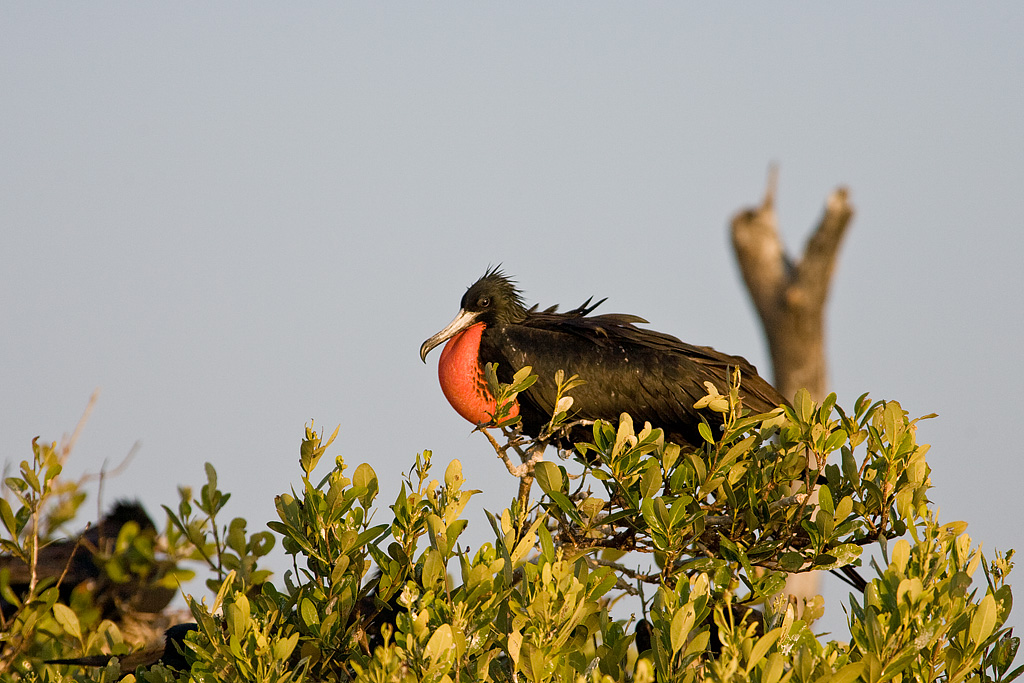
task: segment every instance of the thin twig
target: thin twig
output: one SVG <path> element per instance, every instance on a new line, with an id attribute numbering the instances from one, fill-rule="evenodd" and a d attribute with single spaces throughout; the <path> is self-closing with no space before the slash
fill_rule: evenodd
<path id="1" fill-rule="evenodd" d="M 91 523 L 87 523 L 85 528 L 82 533 L 78 536 L 62 572 L 55 585 L 58 589 L 60 587 L 68 572 L 71 564 L 77 552 L 82 545 L 85 538 L 85 533 L 88 532 L 91 527 Z"/>
<path id="2" fill-rule="evenodd" d="M 636 570 L 630 568 L 620 563 L 588 555 L 586 558 L 588 562 L 594 565 L 608 567 L 623 575 L 635 580 L 642 581 L 648 583 L 657 583 L 660 581 L 661 573 L 652 574 L 642 573 Z"/>
<path id="3" fill-rule="evenodd" d="M 99 473 L 95 474 L 84 473 L 80 479 L 79 484 L 81 485 L 94 479 L 98 479 L 97 494 L 97 511 L 98 515 L 102 515 L 103 505 L 103 497 L 105 485 L 107 477 L 116 477 L 123 473 L 134 458 L 141 448 L 141 442 L 136 441 L 122 460 L 113 470 L 106 470 L 107 459 L 104 460 Z"/>
<path id="4" fill-rule="evenodd" d="M 797 505 L 803 505 L 806 501 L 810 494 L 804 493 L 798 493 L 780 499 L 769 504 L 769 510 L 773 512 L 780 509 Z"/>
<path id="5" fill-rule="evenodd" d="M 100 391 L 97 387 L 93 392 L 81 417 L 70 437 L 67 437 L 62 445 L 59 458 L 59 462 L 64 465 L 90 416 L 97 402 Z"/>

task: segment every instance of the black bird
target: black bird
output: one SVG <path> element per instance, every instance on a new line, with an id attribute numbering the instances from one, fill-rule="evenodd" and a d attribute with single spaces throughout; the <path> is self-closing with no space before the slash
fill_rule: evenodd
<path id="1" fill-rule="evenodd" d="M 698 428 L 702 415 L 712 424 L 721 424 L 721 415 L 693 405 L 708 392 L 704 383 L 709 381 L 721 392 L 726 394 L 734 368 L 741 371 L 741 396 L 744 406 L 758 413 L 767 412 L 787 402 L 743 357 L 723 354 L 709 347 L 691 345 L 667 334 L 634 326 L 647 320 L 628 314 L 590 315 L 605 299 L 591 305 L 591 298 L 572 311 L 557 313 L 557 306 L 542 311 L 535 307 L 527 309 L 514 282 L 497 269 L 491 269 L 467 290 L 461 301 L 461 309 L 450 325 L 421 344 L 420 355 L 424 363 L 430 350 L 448 340 L 440 358 L 438 372 L 443 392 L 457 412 L 475 425 L 490 422 L 497 406 L 484 377 L 484 364 L 497 363 L 498 380 L 509 383 L 517 370 L 530 365 L 538 378 L 535 384 L 518 397 L 518 405 L 511 408 L 512 416 L 520 415 L 524 433 L 536 437 L 550 418 L 556 398 L 555 372 L 560 369 L 586 382 L 572 390 L 572 413 L 577 420 L 591 421 L 599 419 L 615 422 L 626 411 L 638 425 L 646 421 L 665 430 L 667 439 L 682 444 L 701 444 Z M 575 440 L 587 438 L 588 431 L 580 427 L 570 436 Z"/>
<path id="2" fill-rule="evenodd" d="M 36 570 L 36 579 L 62 579 L 59 588 L 60 602 L 67 604 L 75 587 L 88 581 L 93 591 L 93 600 L 105 619 L 118 620 L 124 612 L 159 613 L 174 597 L 176 590 L 156 585 L 152 576 L 148 582 L 132 576 L 129 581 L 114 581 L 107 577 L 101 568 L 104 556 L 111 552 L 122 527 L 129 522 L 135 522 L 142 533 L 156 536 L 157 532 L 154 524 L 139 501 L 121 501 L 117 502 L 107 515 L 76 537 L 47 544 L 39 549 Z M 19 558 L 11 555 L 0 555 L 0 571 L 5 570 L 9 572 L 10 587 L 17 596 L 23 597 L 27 594 L 31 580 L 30 567 Z M 0 599 L 0 608 L 6 618 L 15 612 L 15 606 Z"/>

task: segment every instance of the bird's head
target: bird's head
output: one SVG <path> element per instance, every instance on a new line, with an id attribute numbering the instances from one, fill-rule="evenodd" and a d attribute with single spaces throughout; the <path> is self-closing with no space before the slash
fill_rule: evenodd
<path id="1" fill-rule="evenodd" d="M 496 267 L 487 271 L 484 276 L 468 288 L 460 303 L 460 310 L 455 319 L 445 328 L 425 341 L 421 346 L 420 355 L 424 362 L 429 351 L 459 333 L 475 324 L 480 323 L 490 326 L 510 324 L 520 322 L 526 318 L 526 310 L 519 291 L 514 282 Z"/>

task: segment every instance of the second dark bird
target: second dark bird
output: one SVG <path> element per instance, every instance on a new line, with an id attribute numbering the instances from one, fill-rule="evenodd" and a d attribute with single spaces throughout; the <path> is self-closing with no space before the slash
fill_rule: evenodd
<path id="1" fill-rule="evenodd" d="M 36 568 L 36 579 L 61 580 L 59 588 L 60 602 L 70 604 L 72 591 L 81 584 L 87 584 L 91 590 L 94 604 L 100 611 L 103 618 L 118 621 L 127 613 L 160 613 L 174 597 L 176 590 L 162 586 L 157 581 L 169 567 L 170 563 L 159 561 L 145 577 L 135 574 L 115 580 L 103 570 L 103 565 L 112 552 L 123 525 L 135 523 L 142 534 L 155 538 L 157 534 L 154 524 L 139 501 L 118 501 L 107 515 L 75 537 L 48 543 L 39 549 Z M 0 555 L 0 571 L 8 571 L 11 590 L 22 599 L 27 595 L 31 581 L 31 568 L 16 556 Z M 0 609 L 6 618 L 16 613 L 16 606 L 0 599 Z"/>
<path id="2" fill-rule="evenodd" d="M 604 300 L 591 304 L 591 299 L 572 310 L 560 314 L 555 306 L 548 309 L 527 308 L 515 283 L 497 269 L 490 270 L 467 290 L 461 301 L 461 309 L 451 324 L 422 343 L 420 354 L 424 363 L 430 350 L 446 341 L 437 369 L 443 392 L 456 411 L 473 424 L 488 423 L 497 406 L 484 378 L 484 365 L 496 362 L 498 380 L 508 383 L 519 368 L 531 366 L 538 379 L 532 387 L 520 394 L 511 414 L 521 416 L 523 432 L 536 437 L 550 418 L 556 398 L 555 371 L 564 369 L 566 377 L 576 374 L 586 383 L 570 391 L 573 401 L 571 412 L 576 420 L 617 422 L 622 412 L 628 413 L 639 426 L 646 422 L 665 430 L 667 440 L 692 445 L 702 443 L 697 429 L 703 415 L 712 425 L 722 423 L 720 415 L 693 405 L 708 392 L 703 382 L 711 382 L 721 392 L 726 394 L 733 369 L 740 369 L 742 405 L 756 413 L 767 412 L 787 401 L 742 357 L 723 354 L 709 347 L 688 344 L 671 335 L 635 326 L 648 321 L 632 314 L 590 315 Z M 588 439 L 589 431 L 579 427 L 571 436 L 574 440 Z"/>

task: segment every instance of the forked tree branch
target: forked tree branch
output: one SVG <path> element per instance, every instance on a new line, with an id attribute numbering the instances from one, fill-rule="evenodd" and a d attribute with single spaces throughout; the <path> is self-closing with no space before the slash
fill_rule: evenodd
<path id="1" fill-rule="evenodd" d="M 787 254 L 779 234 L 776 214 L 774 210 L 777 172 L 773 167 L 770 173 L 766 194 L 761 206 L 740 211 L 732 220 L 731 230 L 733 245 L 744 280 L 764 327 L 771 355 L 776 388 L 786 397 L 792 399 L 798 389 L 806 387 L 817 402 L 823 400 L 827 392 L 827 372 L 824 344 L 825 308 L 839 248 L 854 213 L 846 188 L 837 188 L 827 199 L 824 212 L 799 259 L 795 260 Z"/>

